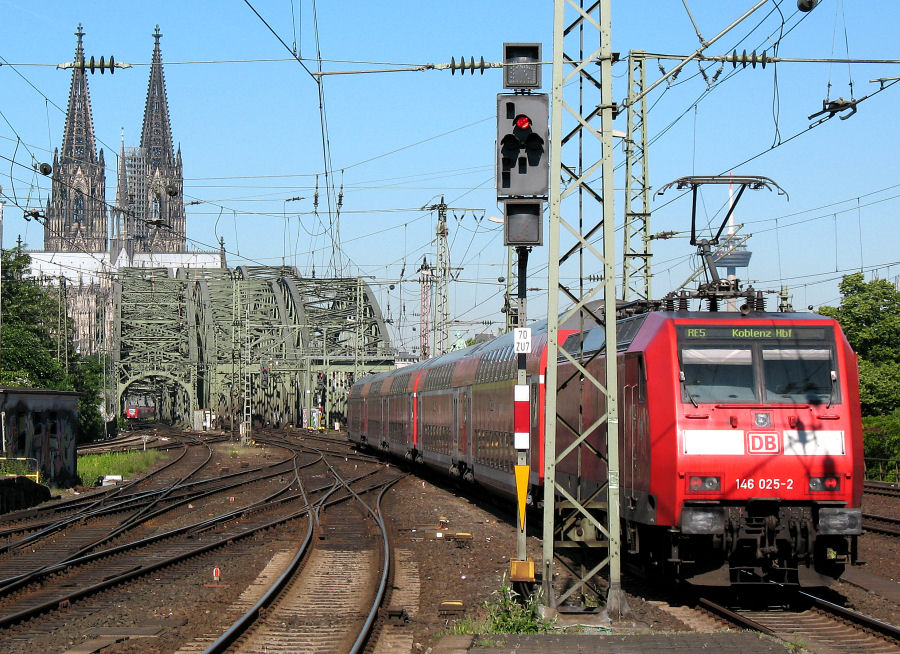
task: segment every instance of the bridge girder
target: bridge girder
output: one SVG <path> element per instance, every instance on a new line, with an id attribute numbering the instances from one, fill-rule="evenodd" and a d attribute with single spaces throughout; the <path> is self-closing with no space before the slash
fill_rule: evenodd
<path id="1" fill-rule="evenodd" d="M 148 394 L 156 398 L 161 419 L 189 425 L 195 410 L 209 410 L 223 427 L 246 419 L 258 424 L 302 424 L 303 413 L 317 407 L 338 420 L 345 412 L 350 383 L 358 376 L 393 367 L 394 354 L 376 298 L 362 278 L 302 278 L 293 267 L 240 267 L 233 269 L 183 269 L 174 274 L 164 269 L 121 269 L 116 285 L 115 304 L 116 362 L 118 409 L 129 395 Z"/>

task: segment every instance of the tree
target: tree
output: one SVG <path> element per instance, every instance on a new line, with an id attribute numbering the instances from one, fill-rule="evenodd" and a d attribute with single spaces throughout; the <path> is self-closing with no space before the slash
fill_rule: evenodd
<path id="1" fill-rule="evenodd" d="M 59 293 L 44 288 L 34 279 L 27 276 L 30 265 L 30 257 L 17 248 L 2 252 L 2 328 L 0 335 L 0 380 L 4 383 L 30 387 L 44 387 L 62 390 L 66 388 L 65 377 L 65 366 L 60 363 L 59 359 L 67 360 L 72 352 L 72 346 L 66 335 L 73 332 Z"/>
<path id="2" fill-rule="evenodd" d="M 863 414 L 871 416 L 891 413 L 900 407 L 900 292 L 887 280 L 874 280 L 866 282 L 862 273 L 856 273 L 844 277 L 840 284 L 841 304 L 837 307 L 821 306 L 818 313 L 839 320 L 850 344 L 860 358 L 860 396 Z"/>
<path id="3" fill-rule="evenodd" d="M 80 393 L 78 408 L 77 442 L 82 443 L 97 439 L 104 435 L 106 426 L 99 407 L 100 399 L 103 388 L 103 379 L 101 363 L 97 356 L 77 357 L 68 380 L 71 384 L 73 390 Z"/>
<path id="4" fill-rule="evenodd" d="M 75 391 L 79 393 L 77 440 L 83 442 L 102 437 L 106 428 L 98 407 L 103 384 L 100 361 L 96 357 L 82 357 L 75 352 L 72 338 L 74 331 L 71 320 L 67 317 L 65 302 L 60 287 L 48 288 L 28 276 L 31 258 L 19 248 L 2 252 L 2 325 L 0 329 L 0 385 Z"/>

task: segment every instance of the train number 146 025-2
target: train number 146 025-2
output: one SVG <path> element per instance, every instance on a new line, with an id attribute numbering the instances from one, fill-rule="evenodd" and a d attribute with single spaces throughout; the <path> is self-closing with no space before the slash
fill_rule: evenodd
<path id="1" fill-rule="evenodd" d="M 756 489 L 763 490 L 780 490 L 782 489 L 789 490 L 793 489 L 794 479 L 762 478 L 755 479 L 753 478 L 738 478 L 736 481 L 736 488 L 741 489 L 752 490 Z"/>

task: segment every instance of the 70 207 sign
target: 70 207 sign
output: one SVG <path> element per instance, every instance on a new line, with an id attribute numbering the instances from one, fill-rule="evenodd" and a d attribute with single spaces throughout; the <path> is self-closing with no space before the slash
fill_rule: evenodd
<path id="1" fill-rule="evenodd" d="M 532 350 L 532 332 L 531 328 L 514 328 L 514 352 L 517 354 L 529 354 Z"/>

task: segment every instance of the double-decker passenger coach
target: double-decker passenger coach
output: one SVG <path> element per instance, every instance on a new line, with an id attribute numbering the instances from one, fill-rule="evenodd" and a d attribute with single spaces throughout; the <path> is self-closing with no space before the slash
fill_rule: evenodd
<path id="1" fill-rule="evenodd" d="M 836 321 L 815 314 L 653 310 L 619 320 L 617 327 L 621 514 L 623 539 L 630 559 L 651 573 L 713 585 L 777 583 L 810 586 L 826 584 L 855 561 L 861 526 L 863 459 L 856 358 Z M 351 389 L 349 433 L 352 441 L 436 469 L 490 493 L 515 497 L 513 415 L 516 362 L 511 333 L 494 340 L 401 369 L 359 380 Z M 605 397 L 593 384 L 582 383 L 575 367 L 562 355 L 558 361 L 557 447 L 560 452 L 575 439 L 570 425 L 592 425 L 606 414 Z M 545 329 L 534 328 L 534 348 L 527 360 L 531 436 L 529 498 L 543 498 Z M 605 430 L 597 429 L 581 446 L 580 457 L 566 457 L 556 469 L 557 483 L 589 493 L 606 483 Z M 560 345 L 598 379 L 605 378 L 605 329 L 598 325 L 583 331 L 560 330 Z"/>

